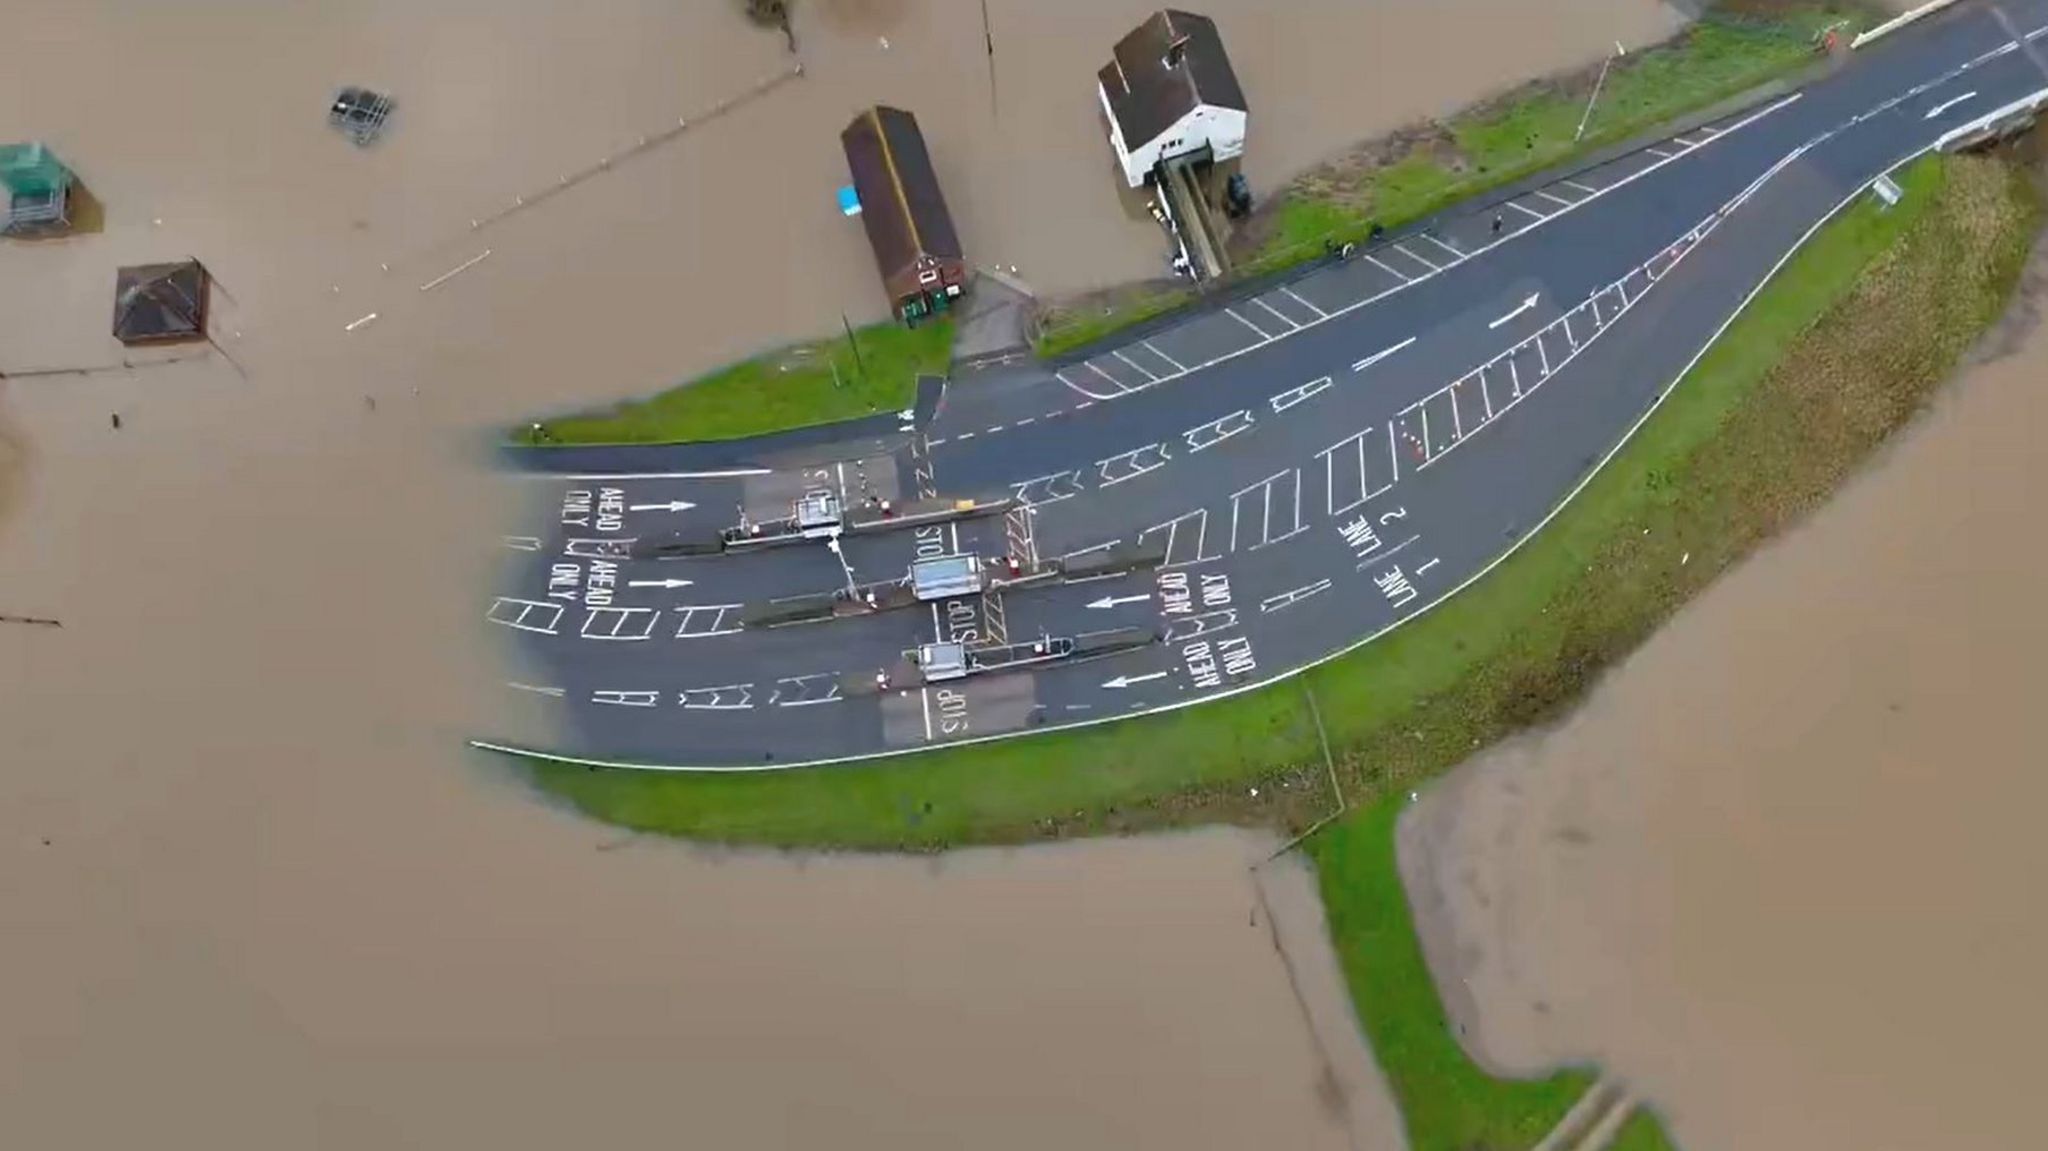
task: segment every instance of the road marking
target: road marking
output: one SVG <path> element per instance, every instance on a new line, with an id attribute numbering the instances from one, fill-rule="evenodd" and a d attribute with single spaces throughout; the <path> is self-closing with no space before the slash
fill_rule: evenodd
<path id="1" fill-rule="evenodd" d="M 628 580 L 628 586 L 632 588 L 655 588 L 674 589 L 692 586 L 693 580 L 677 578 L 668 578 L 651 580 Z"/>
<path id="2" fill-rule="evenodd" d="M 1154 345 L 1150 340 L 1142 341 L 1143 346 L 1169 364 L 1178 372 L 1185 373 L 1188 369 Z"/>
<path id="3" fill-rule="evenodd" d="M 1254 420 L 1249 410 L 1241 409 L 1182 433 L 1192 453 L 1201 451 L 1220 443 L 1252 427 Z"/>
<path id="4" fill-rule="evenodd" d="M 508 681 L 506 686 L 513 689 L 556 698 L 561 698 L 565 696 L 565 688 L 533 685 L 518 682 Z"/>
<path id="5" fill-rule="evenodd" d="M 1149 592 L 1131 595 L 1119 596 L 1105 596 L 1089 602 L 1086 606 L 1090 609 L 1108 609 L 1125 604 L 1151 601 L 1153 597 Z"/>
<path id="6" fill-rule="evenodd" d="M 1088 398 L 1089 402 L 1114 398 L 1114 395 L 1107 396 L 1096 393 L 1066 378 L 1064 374 L 1065 369 L 1057 369 L 1054 374 L 1055 378 L 1072 390 Z M 1082 403 L 1082 407 L 1088 406 L 1087 403 Z"/>
<path id="7" fill-rule="evenodd" d="M 993 434 L 998 433 L 1004 430 L 1006 425 L 1002 424 L 998 424 L 987 427 L 982 434 Z"/>
<path id="8" fill-rule="evenodd" d="M 537 472 L 518 473 L 519 478 L 557 482 L 567 481 L 584 482 L 627 480 L 674 480 L 740 478 L 772 474 L 772 468 L 740 468 L 733 469 L 692 472 L 602 473 L 580 474 L 548 473 Z"/>
<path id="9" fill-rule="evenodd" d="M 1185 567 L 1213 561 L 1223 557 L 1206 554 L 1206 531 L 1209 511 L 1205 508 L 1198 509 L 1153 526 L 1138 534 L 1137 543 L 1142 546 L 1145 538 L 1154 532 L 1164 529 L 1167 533 L 1166 556 L 1162 567 Z M 1175 547 L 1179 543 L 1181 526 L 1189 520 L 1196 520 L 1198 525 L 1195 537 L 1194 554 L 1192 558 L 1183 560 L 1174 560 Z"/>
<path id="10" fill-rule="evenodd" d="M 1354 363 L 1353 368 L 1354 372 L 1362 371 L 1366 368 L 1375 364 L 1410 346 L 1416 342 L 1417 337 L 1412 336 Z"/>
<path id="11" fill-rule="evenodd" d="M 1487 368 L 1483 366 L 1477 373 L 1483 401 L 1485 414 L 1485 421 L 1490 423 L 1494 416 L 1494 411 L 1487 382 Z"/>
<path id="12" fill-rule="evenodd" d="M 682 617 L 674 636 L 677 640 L 715 637 L 737 633 L 742 629 L 738 626 L 727 628 L 723 626 L 726 613 L 742 609 L 742 604 L 721 604 L 717 605 L 679 605 L 669 608 Z M 708 613 L 708 621 L 702 629 L 696 629 L 697 616 Z"/>
<path id="13" fill-rule="evenodd" d="M 542 546 L 542 542 L 538 537 L 518 536 L 504 536 L 502 543 L 509 549 L 530 552 L 538 552 Z"/>
<path id="14" fill-rule="evenodd" d="M 591 703 L 601 705 L 651 708 L 658 706 L 660 701 L 660 692 L 655 690 L 634 690 L 594 689 L 591 693 Z"/>
<path id="15" fill-rule="evenodd" d="M 1260 609 L 1262 613 L 1277 612 L 1329 589 L 1333 586 L 1333 580 L 1326 578 L 1261 600 Z"/>
<path id="16" fill-rule="evenodd" d="M 1417 542 L 1421 538 L 1419 534 L 1409 537 L 1393 547 L 1360 557 L 1359 561 L 1356 565 L 1356 570 L 1361 570 L 1385 561 Z"/>
<path id="17" fill-rule="evenodd" d="M 1545 190 L 1538 189 L 1534 194 L 1539 197 L 1543 198 L 1564 207 L 1571 207 L 1573 202 L 1553 194 Z"/>
<path id="18" fill-rule="evenodd" d="M 1506 201 L 1507 206 L 1515 209 L 1539 221 L 1548 218 L 1546 214 L 1538 212 L 1514 200 Z"/>
<path id="19" fill-rule="evenodd" d="M 1085 366 L 1106 381 L 1117 387 L 1122 392 L 1128 392 L 1134 390 L 1109 374 L 1091 360 L 1083 362 Z"/>
<path id="20" fill-rule="evenodd" d="M 1250 302 L 1260 307 L 1278 319 L 1288 324 L 1290 330 L 1301 327 L 1302 325 L 1274 309 L 1261 299 L 1254 298 Z"/>
<path id="21" fill-rule="evenodd" d="M 933 735 L 929 702 L 929 688 L 920 687 L 920 692 L 926 741 L 931 742 Z"/>
<path id="22" fill-rule="evenodd" d="M 1021 418 L 1016 421 L 1016 426 L 1020 428 L 1034 423 L 1039 418 L 1035 416 L 1030 416 Z"/>
<path id="23" fill-rule="evenodd" d="M 1164 466 L 1171 458 L 1163 444 L 1151 444 L 1097 461 L 1097 466 L 1101 479 L 1100 487 L 1106 488 L 1138 477 Z M 1111 464 L 1125 463 L 1131 470 L 1111 478 Z M 1142 458 L 1148 453 L 1155 453 L 1157 460 L 1146 464 Z"/>
<path id="24" fill-rule="evenodd" d="M 1392 247 L 1429 268 L 1432 272 L 1441 271 L 1440 266 L 1420 256 L 1400 242 L 1396 242 Z"/>
<path id="25" fill-rule="evenodd" d="M 491 248 L 486 250 L 437 277 L 419 286 L 420 292 L 426 292 L 431 290 L 459 274 L 480 263 L 493 254 Z"/>
<path id="26" fill-rule="evenodd" d="M 1942 114 L 1952 108 L 1975 97 L 1979 94 L 1974 90 L 1943 102 L 1930 109 L 1923 117 L 1924 120 L 1930 120 Z"/>
<path id="27" fill-rule="evenodd" d="M 603 641 L 637 642 L 649 639 L 660 614 L 660 609 L 607 606 L 589 606 L 579 631 L 582 638 Z M 609 628 L 600 626 L 600 621 L 610 620 Z"/>
<path id="28" fill-rule="evenodd" d="M 1133 685 L 1166 677 L 1169 673 L 1165 671 L 1160 671 L 1135 676 L 1121 675 L 1103 683 L 1102 687 L 1109 689 L 1121 689 Z"/>
<path id="29" fill-rule="evenodd" d="M 1643 150 L 1662 159 L 1671 159 L 1675 154 L 1665 151 L 1653 146 L 1646 146 Z"/>
<path id="30" fill-rule="evenodd" d="M 1390 419 L 1387 424 L 1390 461 L 1395 482 L 1398 482 L 1399 474 L 1399 459 L 1396 441 L 1396 425 L 1394 420 Z M 1361 471 L 1364 466 L 1361 462 Z"/>
<path id="31" fill-rule="evenodd" d="M 487 614 L 487 621 L 519 630 L 554 635 L 564 610 L 563 604 L 545 601 L 537 601 L 497 596 Z M 509 613 L 504 610 L 509 607 L 518 611 Z"/>
<path id="32" fill-rule="evenodd" d="M 679 703 L 683 708 L 691 710 L 748 710 L 753 708 L 752 695 L 753 683 L 741 683 L 702 688 L 684 689 L 679 695 Z"/>
<path id="33" fill-rule="evenodd" d="M 1122 362 L 1143 374 L 1148 381 L 1157 382 L 1158 376 L 1129 358 L 1121 350 L 1112 350 L 1111 354 Z"/>
<path id="34" fill-rule="evenodd" d="M 1423 233 L 1421 238 L 1436 244 L 1453 254 L 1459 261 L 1467 257 L 1467 253 L 1431 233 Z"/>
<path id="35" fill-rule="evenodd" d="M 1674 135 L 1671 139 L 1672 142 L 1680 145 L 1684 148 L 1688 150 L 1698 147 L 1699 143 L 1688 139 L 1681 135 Z"/>
<path id="36" fill-rule="evenodd" d="M 1539 355 L 1541 374 L 1539 381 L 1547 378 L 1551 371 L 1548 360 L 1547 351 L 1543 342 L 1543 333 L 1539 332 L 1536 341 L 1536 345 Z"/>
<path id="37" fill-rule="evenodd" d="M 1489 323 L 1489 330 L 1496 330 L 1528 311 L 1536 307 L 1541 293 L 1532 293 L 1523 299 L 1517 307 Z"/>
<path id="38" fill-rule="evenodd" d="M 1407 276 L 1369 253 L 1363 257 L 1376 266 L 1399 279 L 1405 284 L 1413 281 L 1414 277 Z M 1376 296 L 1371 299 L 1380 298 Z"/>
<path id="39" fill-rule="evenodd" d="M 1332 383 L 1332 377 L 1325 376 L 1275 394 L 1269 400 L 1274 412 L 1278 414 L 1328 388 Z"/>
<path id="40" fill-rule="evenodd" d="M 1231 308 L 1226 307 L 1222 310 L 1268 342 L 1275 338 Z"/>
<path id="41" fill-rule="evenodd" d="M 1558 324 L 1566 335 L 1572 351 L 1576 353 L 1579 348 L 1579 344 L 1572 329 L 1570 321 L 1570 314 L 1568 311 L 1560 320 Z"/>
<path id="42" fill-rule="evenodd" d="M 1462 381 L 1455 381 L 1445 388 L 1450 400 L 1454 424 L 1453 443 L 1463 438 L 1462 419 L 1458 401 L 1458 386 Z"/>
<path id="43" fill-rule="evenodd" d="M 1518 399 L 1522 396 L 1518 370 L 1512 352 L 1507 359 L 1511 376 L 1511 385 L 1514 396 Z"/>
<path id="44" fill-rule="evenodd" d="M 966 441 L 974 438 L 978 433 L 971 431 L 966 431 L 958 434 L 955 438 L 959 441 Z"/>
<path id="45" fill-rule="evenodd" d="M 1585 193 L 1588 197 L 1594 197 L 1600 194 L 1599 190 L 1572 179 L 1564 179 L 1559 182 L 1563 185 Z"/>
<path id="46" fill-rule="evenodd" d="M 1279 290 L 1312 311 L 1319 317 L 1327 317 L 1329 313 L 1306 299 L 1288 287 L 1282 286 Z"/>
<path id="47" fill-rule="evenodd" d="M 697 507 L 695 503 L 683 500 L 674 500 L 665 502 L 628 505 L 628 510 L 633 512 L 654 511 L 681 512 Z"/>

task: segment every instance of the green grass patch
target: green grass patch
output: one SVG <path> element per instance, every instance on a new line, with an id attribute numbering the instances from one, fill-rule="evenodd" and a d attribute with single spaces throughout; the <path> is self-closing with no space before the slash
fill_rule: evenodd
<path id="1" fill-rule="evenodd" d="M 723 368 L 643 400 L 624 403 L 606 410 L 543 421 L 540 442 L 564 444 L 665 443 L 736 439 L 905 409 L 912 405 L 918 375 L 946 373 L 952 346 L 952 323 L 947 320 L 909 328 L 891 322 L 855 329 L 851 342 L 846 336 L 787 348 Z M 531 427 L 513 433 L 520 443 L 535 442 Z"/>
<path id="2" fill-rule="evenodd" d="M 1040 328 L 1033 340 L 1034 351 L 1042 357 L 1055 357 L 1094 343 L 1117 331 L 1139 324 L 1185 305 L 1197 297 L 1198 291 L 1191 285 L 1153 285 L 1111 293 L 1106 301 L 1059 307 L 1041 319 Z"/>
<path id="3" fill-rule="evenodd" d="M 1594 1082 L 1594 1072 L 1576 1067 L 1540 1080 L 1497 1080 L 1471 1061 L 1452 1033 L 1419 940 L 1396 861 L 1395 830 L 1404 805 L 1398 797 L 1385 797 L 1345 819 L 1341 834 L 1323 834 L 1310 840 L 1333 939 L 1341 941 L 1340 958 L 1362 1027 L 1403 1115 L 1411 1151 L 1528 1148 L 1547 1134 Z"/>
<path id="4" fill-rule="evenodd" d="M 1819 502 L 1849 469 L 1907 417 L 2005 303 L 2032 233 L 2032 194 L 2005 164 L 1967 158 L 1921 163 L 1899 176 L 1907 198 L 1890 213 L 1860 201 L 1797 255 L 1609 467 L 1542 531 L 1488 577 L 1418 621 L 1288 684 L 1179 712 L 1072 731 L 840 767 L 739 776 L 674 776 L 536 766 L 539 785 L 597 817 L 629 827 L 711 840 L 922 850 L 1223 821 L 1305 827 L 1331 803 L 1304 686 L 1319 699 L 1347 796 L 1356 799 L 1436 774 L 1482 745 L 1554 714 L 1578 696 L 1588 680 L 1755 543 Z"/>

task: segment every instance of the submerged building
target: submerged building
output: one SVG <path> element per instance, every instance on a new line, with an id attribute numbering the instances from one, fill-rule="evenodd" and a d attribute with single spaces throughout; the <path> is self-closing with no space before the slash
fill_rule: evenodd
<path id="1" fill-rule="evenodd" d="M 860 214 L 896 318 L 910 324 L 950 310 L 966 288 L 968 268 L 923 137 L 912 113 L 880 104 L 858 115 L 842 133 L 842 142 L 852 177 Z"/>

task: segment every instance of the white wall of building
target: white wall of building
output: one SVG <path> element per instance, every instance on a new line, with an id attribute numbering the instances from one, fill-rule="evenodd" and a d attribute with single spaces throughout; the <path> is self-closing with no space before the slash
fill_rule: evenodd
<path id="1" fill-rule="evenodd" d="M 1147 175 L 1160 161 L 1209 147 L 1218 161 L 1236 158 L 1243 153 L 1248 115 L 1244 111 L 1205 104 L 1197 107 L 1152 140 L 1141 142 L 1135 150 L 1124 140 L 1105 88 L 1098 83 L 1098 93 L 1110 126 L 1110 139 L 1129 186 L 1135 188 L 1143 184 Z"/>

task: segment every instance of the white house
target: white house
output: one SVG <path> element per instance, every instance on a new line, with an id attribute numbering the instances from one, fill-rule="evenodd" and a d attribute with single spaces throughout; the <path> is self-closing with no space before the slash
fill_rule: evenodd
<path id="1" fill-rule="evenodd" d="M 1129 186 L 1139 188 L 1160 161 L 1207 150 L 1212 161 L 1228 160 L 1243 154 L 1247 117 L 1246 101 L 1212 19 L 1179 10 L 1163 8 L 1117 43 L 1112 61 L 1098 73 L 1100 95 L 1110 127 L 1110 139 Z"/>

